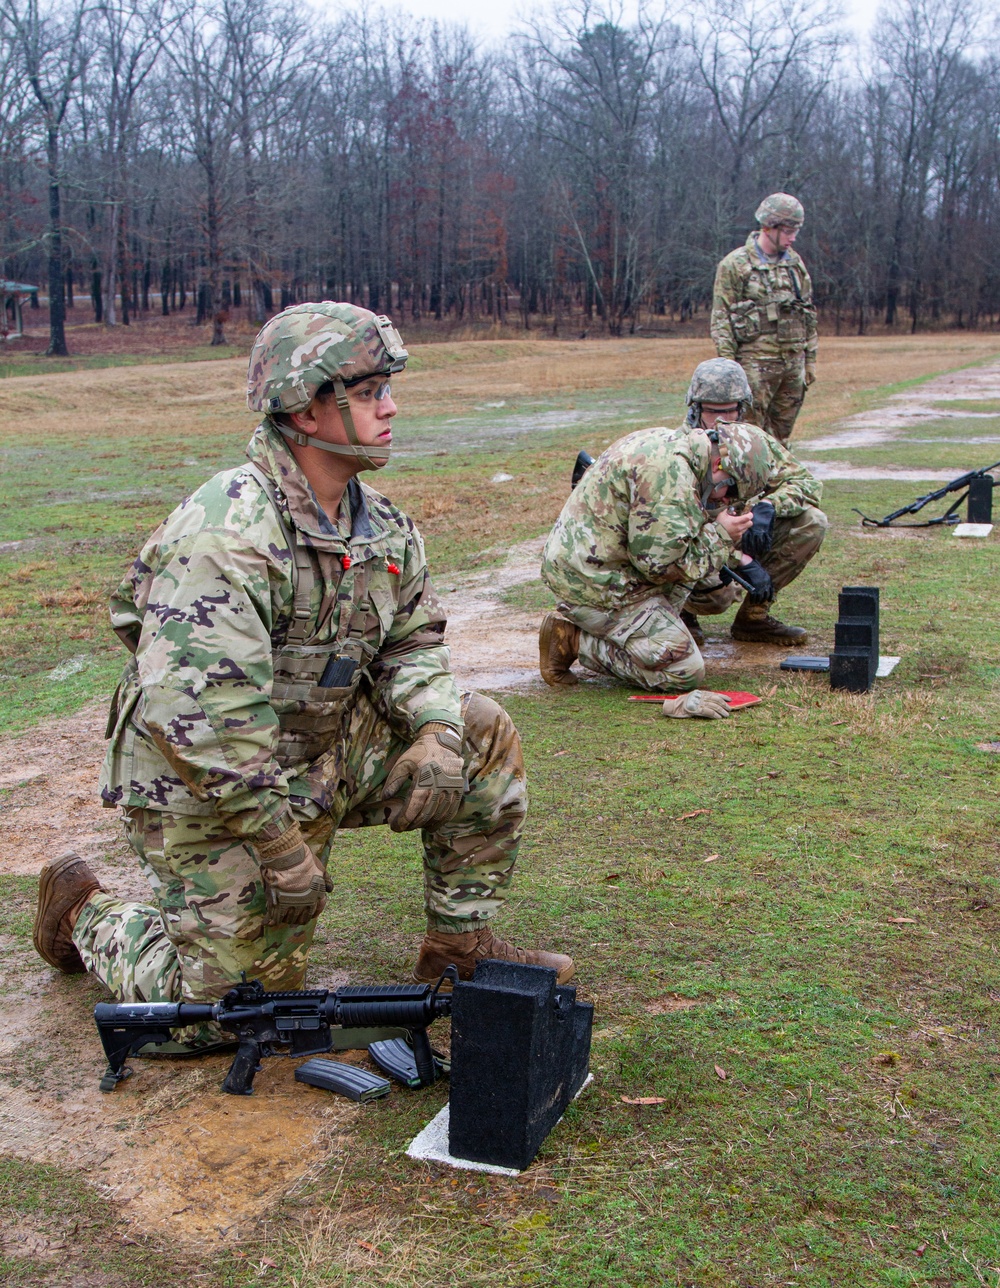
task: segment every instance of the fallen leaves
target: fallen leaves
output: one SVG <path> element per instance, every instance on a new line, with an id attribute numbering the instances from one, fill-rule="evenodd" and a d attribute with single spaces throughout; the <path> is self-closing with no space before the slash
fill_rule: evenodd
<path id="1" fill-rule="evenodd" d="M 718 853 L 714 853 L 706 857 L 703 861 L 705 863 L 713 862 L 713 861 L 717 860 L 722 856 Z"/>
<path id="2" fill-rule="evenodd" d="M 644 1097 L 632 1098 L 622 1095 L 621 1100 L 624 1104 L 645 1106 L 654 1105 L 658 1105 L 666 1103 L 666 1098 L 662 1097 Z"/>
<path id="3" fill-rule="evenodd" d="M 616 881 L 621 879 L 621 873 L 611 873 L 604 876 L 604 882 L 611 882 Z"/>
<path id="4" fill-rule="evenodd" d="M 719 1079 L 725 1081 L 728 1076 L 726 1071 L 719 1064 L 714 1065 L 714 1070 Z"/>
<path id="5" fill-rule="evenodd" d="M 680 815 L 672 820 L 677 822 L 689 820 L 703 815 L 707 815 L 711 813 L 711 808 L 700 808 L 693 811 Z"/>
<path id="6" fill-rule="evenodd" d="M 888 918 L 889 924 L 896 924 L 900 925 L 905 924 L 916 924 L 916 919 L 911 917 L 899 917 Z"/>
<path id="7" fill-rule="evenodd" d="M 373 1254 L 377 1255 L 381 1255 L 381 1251 L 376 1245 L 364 1240 L 358 1239 L 357 1242 L 360 1247 Z"/>

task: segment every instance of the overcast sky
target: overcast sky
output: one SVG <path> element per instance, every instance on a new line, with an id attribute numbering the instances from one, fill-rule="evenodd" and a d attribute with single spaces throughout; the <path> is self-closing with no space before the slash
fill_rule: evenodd
<path id="1" fill-rule="evenodd" d="M 503 37 L 514 27 L 520 14 L 529 13 L 541 6 L 531 0 L 395 0 L 394 7 L 417 16 L 464 23 L 477 34 L 487 40 Z M 842 0 L 851 27 L 860 34 L 867 31 L 879 5 L 879 0 Z M 347 12 L 351 6 L 344 0 L 312 0 L 314 7 L 338 17 Z"/>

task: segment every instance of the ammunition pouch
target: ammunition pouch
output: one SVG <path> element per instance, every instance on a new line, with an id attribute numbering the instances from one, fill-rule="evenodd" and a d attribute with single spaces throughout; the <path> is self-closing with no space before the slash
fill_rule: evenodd
<path id="1" fill-rule="evenodd" d="M 786 306 L 782 306 L 777 323 L 777 339 L 783 345 L 804 345 L 807 338 L 807 326 L 804 306 L 799 301 L 793 300 Z"/>
<path id="2" fill-rule="evenodd" d="M 760 335 L 762 327 L 760 313 L 757 303 L 751 300 L 744 300 L 733 305 L 730 312 L 731 323 L 735 339 L 740 344 L 750 343 Z"/>

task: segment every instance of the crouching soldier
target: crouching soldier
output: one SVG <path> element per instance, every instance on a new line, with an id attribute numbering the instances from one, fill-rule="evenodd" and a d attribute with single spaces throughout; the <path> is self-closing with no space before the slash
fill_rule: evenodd
<path id="1" fill-rule="evenodd" d="M 493 936 L 493 922 L 511 878 L 526 811 L 525 776 L 518 732 L 500 706 L 476 693 L 459 695 L 443 640 L 446 618 L 430 583 L 421 536 L 407 516 L 356 476 L 389 461 L 395 408 L 389 382 L 408 357 L 390 320 L 349 304 L 325 302 L 293 306 L 272 319 L 258 335 L 249 364 L 248 403 L 265 417 L 249 443 L 247 464 L 218 474 L 182 503 L 149 539 L 111 602 L 112 625 L 131 654 L 113 703 L 102 789 L 105 804 L 122 808 L 127 838 L 152 889 L 148 902 L 126 902 L 102 890 L 86 863 L 72 853 L 49 862 L 41 876 L 34 942 L 44 959 L 66 972 L 90 970 L 123 1000 L 215 1000 L 245 973 L 271 990 L 302 988 L 313 932 L 331 886 L 327 866 L 336 829 L 388 824 L 394 831 L 422 830 L 427 928 L 413 974 L 432 981 L 451 963 L 467 979 L 479 958 L 492 957 L 553 967 L 563 982 L 574 973 L 570 957 L 524 950 Z"/>
<path id="2" fill-rule="evenodd" d="M 721 614 L 744 592 L 725 572 L 730 567 L 751 585 L 730 630 L 736 640 L 787 645 L 804 643 L 807 632 L 774 619 L 769 610 L 778 591 L 797 577 L 822 544 L 828 523 L 818 505 L 822 487 L 788 451 L 757 427 L 742 422 L 750 406 L 750 389 L 742 368 L 731 360 L 713 359 L 696 368 L 687 394 L 688 422 L 678 430 L 654 428 L 631 433 L 608 448 L 590 468 L 567 501 L 547 541 L 543 556 L 542 577 L 557 598 L 559 612 L 546 615 L 540 630 L 540 671 L 549 685 L 577 683 L 570 666 L 577 658 L 585 668 L 658 692 L 690 695 L 675 702 L 672 715 L 728 715 L 724 702 L 714 695 L 694 694 L 705 675 L 699 614 Z"/>

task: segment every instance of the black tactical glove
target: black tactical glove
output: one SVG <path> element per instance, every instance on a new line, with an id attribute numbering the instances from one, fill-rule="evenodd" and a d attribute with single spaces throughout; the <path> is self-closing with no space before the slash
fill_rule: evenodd
<path id="1" fill-rule="evenodd" d="M 752 508 L 753 524 L 742 536 L 741 550 L 755 559 L 759 559 L 768 553 L 772 547 L 775 516 L 775 506 L 770 502 L 765 500 L 758 503 Z"/>
<path id="2" fill-rule="evenodd" d="M 749 601 L 754 604 L 769 603 L 774 597 L 774 590 L 771 578 L 766 569 L 754 559 L 749 564 L 742 564 L 738 570 L 740 577 L 753 588 L 747 592 Z"/>

